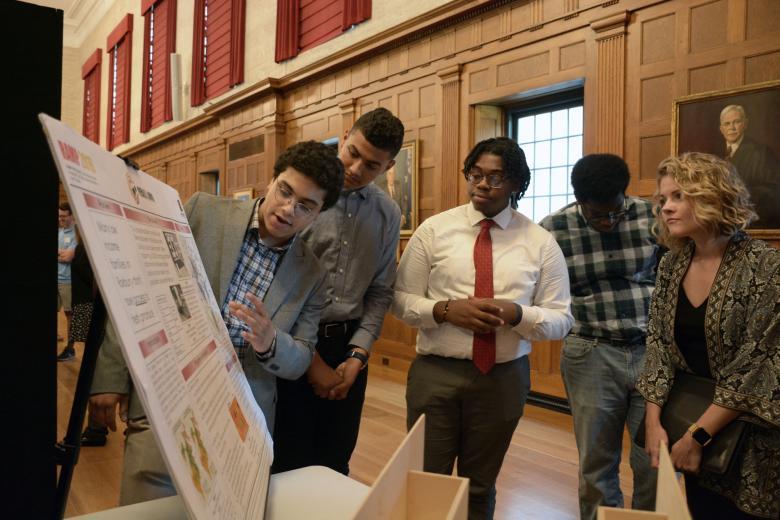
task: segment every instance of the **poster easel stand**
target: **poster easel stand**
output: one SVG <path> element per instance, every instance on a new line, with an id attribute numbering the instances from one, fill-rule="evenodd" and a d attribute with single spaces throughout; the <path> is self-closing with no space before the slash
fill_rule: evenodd
<path id="1" fill-rule="evenodd" d="M 64 518 L 67 500 L 75 466 L 77 464 L 81 445 L 81 438 L 83 426 L 99 349 L 105 333 L 106 309 L 99 291 L 94 299 L 92 315 L 72 405 L 66 434 L 64 439 L 55 445 L 55 457 L 57 465 L 61 466 L 57 485 L 55 509 L 55 518 L 60 519 Z"/>

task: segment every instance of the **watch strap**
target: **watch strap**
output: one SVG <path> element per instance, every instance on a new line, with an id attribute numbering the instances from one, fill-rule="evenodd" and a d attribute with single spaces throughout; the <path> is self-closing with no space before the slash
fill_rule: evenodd
<path id="1" fill-rule="evenodd" d="M 350 350 L 346 355 L 346 359 L 353 358 L 358 359 L 362 364 L 361 369 L 366 368 L 368 361 L 368 356 L 356 350 Z"/>

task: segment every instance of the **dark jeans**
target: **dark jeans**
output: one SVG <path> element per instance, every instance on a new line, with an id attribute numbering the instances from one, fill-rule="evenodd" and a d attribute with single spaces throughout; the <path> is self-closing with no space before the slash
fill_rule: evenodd
<path id="1" fill-rule="evenodd" d="M 305 375 L 294 381 L 277 379 L 277 391 L 276 420 L 274 434 L 274 461 L 271 472 L 276 473 L 313 465 L 322 465 L 344 474 L 349 475 L 349 461 L 357 441 L 367 381 L 368 367 L 360 372 L 344 400 L 329 401 L 316 396 Z M 344 359 L 349 349 L 349 341 L 352 335 L 350 330 L 341 338 L 318 338 L 317 351 L 327 365 L 335 369 Z"/>

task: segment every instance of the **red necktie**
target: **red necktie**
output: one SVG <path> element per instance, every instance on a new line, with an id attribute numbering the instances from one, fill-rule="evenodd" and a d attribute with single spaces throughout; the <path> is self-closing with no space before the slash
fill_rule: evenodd
<path id="1" fill-rule="evenodd" d="M 485 219 L 480 222 L 481 229 L 474 246 L 475 283 L 474 298 L 493 298 L 494 294 L 493 277 L 492 244 L 490 229 L 495 221 L 489 219 Z M 484 334 L 474 333 L 472 358 L 474 363 L 483 374 L 487 374 L 495 364 L 495 331 Z"/>

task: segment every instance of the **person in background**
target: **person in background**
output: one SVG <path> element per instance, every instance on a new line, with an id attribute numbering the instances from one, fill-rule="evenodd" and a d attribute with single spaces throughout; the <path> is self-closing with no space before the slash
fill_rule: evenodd
<path id="1" fill-rule="evenodd" d="M 629 169 L 621 157 L 609 154 L 591 154 L 577 161 L 571 173 L 571 181 L 576 201 L 543 219 L 540 225 L 552 233 L 562 250 L 567 263 L 575 324 L 564 342 L 561 360 L 561 371 L 572 413 L 579 456 L 579 489 L 580 519 L 595 520 L 599 506 L 623 507 L 619 473 L 624 428 L 627 424 L 632 440 L 644 415 L 644 398 L 636 391 L 635 382 L 644 364 L 647 317 L 654 284 L 655 240 L 651 229 L 654 219 L 651 202 L 626 195 L 630 179 Z M 643 448 L 632 442 L 630 460 L 634 478 L 632 509 L 654 510 L 657 472 L 650 469 L 648 457 Z"/>
<path id="2" fill-rule="evenodd" d="M 492 519 L 496 501 L 495 483 L 530 389 L 529 355 L 532 340 L 563 339 L 573 323 L 565 258 L 552 235 L 512 208 L 526 191 L 531 176 L 524 154 L 515 141 L 507 138 L 491 138 L 478 143 L 465 158 L 463 173 L 468 184 L 470 202 L 426 219 L 414 233 L 403 253 L 399 266 L 392 313 L 409 325 L 418 329 L 415 359 L 410 367 L 406 392 L 408 429 L 425 413 L 426 418 L 424 470 L 451 475 L 456 458 L 458 475 L 469 479 L 469 519 Z"/>
<path id="3" fill-rule="evenodd" d="M 658 240 L 671 249 L 661 260 L 649 315 L 646 364 L 636 386 L 646 400 L 646 446 L 653 468 L 658 465 L 660 442 L 670 443 L 661 421 L 661 412 L 674 385 L 676 372 L 684 371 L 715 380 L 713 402 L 684 435 L 670 446 L 673 466 L 684 473 L 687 502 L 694 519 L 778 518 L 780 514 L 780 315 L 780 250 L 747 235 L 744 230 L 755 217 L 746 187 L 731 164 L 710 154 L 687 153 L 663 160 L 658 168 Z M 740 417 L 748 420 L 746 436 L 729 470 L 721 476 L 701 469 L 702 448 L 727 425 Z"/>
<path id="4" fill-rule="evenodd" d="M 58 257 L 58 311 L 62 308 L 66 319 L 66 329 L 64 338 L 70 339 L 71 318 L 72 314 L 71 291 L 71 263 L 73 259 L 77 242 L 73 217 L 71 208 L 68 202 L 63 202 L 59 206 Z M 69 361 L 75 359 L 75 350 L 69 340 L 64 349 L 57 357 L 57 361 Z"/>

